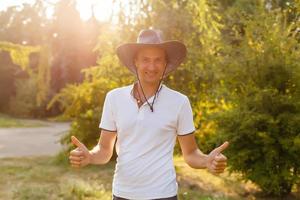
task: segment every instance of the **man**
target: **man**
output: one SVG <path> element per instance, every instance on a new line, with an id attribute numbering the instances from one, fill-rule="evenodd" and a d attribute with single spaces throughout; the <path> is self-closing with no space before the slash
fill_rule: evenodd
<path id="1" fill-rule="evenodd" d="M 173 151 L 176 139 L 178 138 L 185 162 L 193 168 L 200 169 L 206 168 L 214 174 L 223 173 L 228 159 L 220 153 L 229 146 L 227 141 L 207 155 L 203 154 L 197 147 L 193 132 L 195 131 L 190 103 L 186 96 L 169 88 L 161 83 L 162 79 L 182 63 L 187 54 L 185 45 L 177 41 L 163 41 L 159 30 L 141 30 L 136 43 L 129 43 L 121 45 L 117 50 L 117 54 L 122 63 L 137 76 L 138 81 L 132 85 L 112 90 L 107 94 L 99 127 L 102 129 L 99 144 L 90 151 L 72 135 L 72 142 L 78 147 L 70 153 L 70 162 L 73 167 L 81 167 L 91 164 L 105 164 L 111 159 L 116 138 L 116 151 L 118 155 L 113 182 L 113 200 L 119 200 L 123 199 L 146 200 L 154 199 L 177 200 L 177 189 L 178 189 L 173 161 Z"/>

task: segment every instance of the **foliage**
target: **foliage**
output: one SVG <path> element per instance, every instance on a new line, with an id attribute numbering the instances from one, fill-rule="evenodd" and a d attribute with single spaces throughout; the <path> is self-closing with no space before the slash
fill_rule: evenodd
<path id="1" fill-rule="evenodd" d="M 260 10 L 249 19 L 244 20 L 244 34 L 235 36 L 241 40 L 239 44 L 228 46 L 224 50 L 224 59 L 221 68 L 228 98 L 232 103 L 232 108 L 215 116 L 219 126 L 216 135 L 209 137 L 216 145 L 227 139 L 232 144 L 226 153 L 229 158 L 230 171 L 242 172 L 244 179 L 254 181 L 266 194 L 279 196 L 283 196 L 290 193 L 293 185 L 299 181 L 300 160 L 298 155 L 300 154 L 299 136 L 300 130 L 300 81 L 300 66 L 298 61 L 300 53 L 298 40 L 299 36 L 298 30 L 299 22 L 287 23 L 286 18 L 286 11 L 277 10 L 269 11 Z"/>
<path id="2" fill-rule="evenodd" d="M 242 3 L 235 2 L 236 10 L 230 10 L 229 14 L 220 15 L 218 4 L 205 1 L 188 1 L 184 3 L 176 1 L 151 2 L 147 4 L 139 4 L 141 10 L 153 9 L 158 12 L 146 12 L 145 20 L 140 16 L 135 23 L 120 23 L 121 28 L 114 31 L 120 35 L 119 40 L 114 37 L 99 39 L 103 42 L 99 47 L 104 48 L 97 67 L 85 71 L 85 81 L 80 85 L 71 85 L 58 94 L 54 101 L 59 101 L 66 109 L 65 113 L 75 118 L 70 134 L 65 137 L 64 142 L 68 143 L 71 134 L 78 135 L 83 142 L 91 146 L 96 143 L 99 119 L 105 93 L 111 89 L 130 83 L 134 79 L 128 79 L 123 67 L 119 67 L 113 48 L 123 40 L 127 41 L 135 37 L 132 30 L 151 26 L 151 22 L 155 21 L 155 27 L 163 30 L 168 38 L 178 38 L 184 41 L 190 51 L 186 63 L 174 73 L 167 77 L 166 82 L 171 88 L 181 91 L 190 97 L 194 110 L 195 124 L 197 128 L 196 135 L 197 141 L 201 148 L 206 152 L 225 140 L 230 140 L 231 146 L 227 152 L 231 171 L 242 172 L 245 179 L 253 181 L 268 194 L 281 196 L 289 193 L 293 185 L 298 181 L 299 155 L 298 145 L 299 121 L 299 94 L 297 93 L 299 85 L 299 67 L 297 63 L 299 56 L 297 36 L 297 24 L 287 22 L 287 11 L 275 10 L 265 10 L 264 5 L 257 1 L 250 5 L 240 14 L 238 8 L 243 7 Z M 109 41 L 113 43 L 107 52 L 104 41 Z M 238 16 L 238 20 L 233 20 L 230 16 Z M 127 79 L 120 83 L 119 77 Z M 170 21 L 169 26 L 164 25 L 166 21 Z M 223 26 L 224 22 L 228 23 L 229 27 Z M 88 100 L 97 97 L 98 101 Z M 184 12 L 186 17 L 180 19 Z M 282 140 L 282 134 L 287 136 Z M 112 74 L 117 71 L 120 75 Z M 180 151 L 177 146 L 176 152 Z"/>
<path id="3" fill-rule="evenodd" d="M 49 58 L 50 60 L 49 46 L 48 48 L 45 44 L 44 46 L 42 46 L 39 54 L 39 58 L 37 70 L 36 75 L 37 90 L 36 97 L 37 106 L 41 106 L 44 105 L 44 108 L 47 101 L 48 102 L 50 90 L 50 82 L 51 78 L 50 73 Z"/>
<path id="4" fill-rule="evenodd" d="M 25 127 L 38 127 L 45 126 L 47 125 L 39 121 L 24 120 L 15 118 L 13 118 L 9 116 L 2 114 L 0 114 L 0 127 L 3 128 L 8 128 Z"/>
<path id="5" fill-rule="evenodd" d="M 99 122 L 106 93 L 112 89 L 122 85 L 126 85 L 132 83 L 133 77 L 127 69 L 119 64 L 118 58 L 114 52 L 113 43 L 105 38 L 106 37 L 119 38 L 116 32 L 113 36 L 106 33 L 100 36 L 99 49 L 101 46 L 102 56 L 97 65 L 88 69 L 83 70 L 85 78 L 82 84 L 70 84 L 54 97 L 47 108 L 50 108 L 55 102 L 59 102 L 62 107 L 65 110 L 64 115 L 73 119 L 71 130 L 62 140 L 63 143 L 70 145 L 70 136 L 73 135 L 77 136 L 83 143 L 90 147 L 94 146 L 96 144 L 99 137 Z M 108 41 L 110 42 L 103 42 Z"/>
<path id="6" fill-rule="evenodd" d="M 119 6 L 120 13 L 110 19 L 118 18 L 118 24 L 98 23 L 93 17 L 84 23 L 75 8 L 74 0 L 61 0 L 53 6 L 54 14 L 51 19 L 45 17 L 45 8 L 40 0 L 32 8 L 27 5 L 19 13 L 15 7 L 0 14 L 0 19 L 5 25 L 0 34 L 0 39 L 16 44 L 26 42 L 33 46 L 40 45 L 39 57 L 29 69 L 34 74 L 30 80 L 17 81 L 17 95 L 11 103 L 16 110 L 32 114 L 33 104 L 43 109 L 48 99 L 55 95 L 48 107 L 53 109 L 59 104 L 65 115 L 73 119 L 71 131 L 62 139 L 63 143 L 69 145 L 70 136 L 75 135 L 91 148 L 97 141 L 103 102 L 106 93 L 111 89 L 132 83 L 134 78 L 125 67 L 121 66 L 115 54 L 115 48 L 121 43 L 135 41 L 138 31 L 145 28 L 158 28 L 164 32 L 166 40 L 171 39 L 181 40 L 187 45 L 188 55 L 185 63 L 166 78 L 165 82 L 168 86 L 189 96 L 193 108 L 197 142 L 203 151 L 208 152 L 226 139 L 232 144 L 225 154 L 229 157 L 230 170 L 241 172 L 246 180 L 252 180 L 268 194 L 281 196 L 290 192 L 292 186 L 299 181 L 299 115 L 299 38 L 299 19 L 300 1 L 286 0 L 279 1 L 213 0 L 180 1 L 174 0 L 153 1 L 131 0 L 128 6 L 122 1 L 113 1 L 114 6 Z M 12 61 L 21 66 L 28 66 L 28 51 L 27 47 L 22 54 L 24 61 Z M 95 55 L 99 56 L 96 66 L 81 70 L 93 63 Z M 2 58 L 0 65 L 3 69 L 10 68 Z M 99 34 L 97 46 L 91 51 Z M 27 33 L 18 36 L 14 33 Z M 181 151 L 177 145 L 176 152 Z M 25 46 L 18 45 L 21 49 Z"/>
<path id="7" fill-rule="evenodd" d="M 29 68 L 29 55 L 40 50 L 40 48 L 38 47 L 25 46 L 2 41 L 1 43 L 0 41 L 0 50 L 8 51 L 14 64 L 19 65 L 22 69 L 27 71 L 28 73 L 32 73 L 31 68 Z"/>
<path id="8" fill-rule="evenodd" d="M 16 81 L 16 85 L 17 91 L 15 96 L 11 98 L 9 106 L 10 112 L 12 115 L 21 117 L 34 116 L 35 109 L 37 109 L 36 92 L 37 94 L 37 84 L 34 78 L 30 78 L 32 79 L 18 80 Z"/>
<path id="9" fill-rule="evenodd" d="M 30 116 L 38 116 L 43 115 L 40 110 L 44 111 L 43 107 L 45 107 L 45 102 L 47 99 L 49 93 L 50 75 L 50 69 L 48 64 L 49 54 L 48 50 L 46 46 L 27 46 L 15 44 L 8 42 L 0 42 L 0 49 L 9 53 L 12 61 L 14 64 L 19 66 L 29 77 L 25 79 L 20 78 L 15 80 L 16 93 L 15 96 L 12 96 L 9 104 L 10 111 L 12 115 L 25 117 Z M 35 53 L 38 53 L 38 65 L 36 70 L 30 66 L 30 56 Z"/>
<path id="10" fill-rule="evenodd" d="M 81 20 L 74 0 L 62 0 L 55 3 L 51 3 L 40 0 L 36 0 L 33 4 L 24 4 L 21 6 L 12 6 L 0 12 L 0 21 L 3 25 L 0 34 L 0 49 L 4 50 L 0 55 L 0 72 L 9 72 L 4 76 L 0 76 L 0 83 L 4 85 L 11 85 L 8 87 L 1 87 L 0 95 L 5 97 L 0 102 L 0 111 L 5 113 L 11 98 L 16 98 L 16 92 L 21 91 L 14 86 L 16 81 L 21 77 L 31 78 L 32 74 L 37 74 L 36 79 L 37 83 L 36 98 L 36 105 L 35 110 L 29 117 L 44 116 L 56 114 L 62 111 L 54 109 L 47 111 L 45 109 L 45 104 L 67 83 L 81 82 L 82 78 L 80 70 L 84 68 L 95 64 L 97 53 L 92 51 L 98 34 L 98 27 L 99 23 L 94 18 L 85 23 Z M 48 11 L 54 9 L 53 17 L 49 17 Z M 10 54 L 11 59 L 6 59 L 6 51 Z"/>

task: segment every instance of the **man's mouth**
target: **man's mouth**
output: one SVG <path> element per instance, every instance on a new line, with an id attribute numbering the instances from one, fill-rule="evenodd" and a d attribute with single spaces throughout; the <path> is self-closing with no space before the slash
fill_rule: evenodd
<path id="1" fill-rule="evenodd" d="M 146 72 L 146 75 L 150 77 L 152 77 L 156 76 L 157 73 L 153 72 Z"/>

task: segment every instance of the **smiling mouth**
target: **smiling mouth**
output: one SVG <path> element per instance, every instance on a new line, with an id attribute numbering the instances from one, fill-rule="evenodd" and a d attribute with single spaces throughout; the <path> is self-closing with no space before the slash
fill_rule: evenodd
<path id="1" fill-rule="evenodd" d="M 150 73 L 146 72 L 146 75 L 151 76 L 151 77 L 156 76 L 156 73 Z"/>

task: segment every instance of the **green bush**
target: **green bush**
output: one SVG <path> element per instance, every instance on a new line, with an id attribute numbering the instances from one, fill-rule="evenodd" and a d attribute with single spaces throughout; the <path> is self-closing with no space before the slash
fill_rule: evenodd
<path id="1" fill-rule="evenodd" d="M 298 40 L 299 36 L 297 22 L 287 23 L 284 11 L 277 10 L 270 12 L 257 12 L 254 17 L 244 21 L 244 35 L 240 34 L 241 42 L 235 46 L 231 45 L 224 49 L 224 62 L 221 68 L 225 85 L 228 91 L 227 97 L 232 103 L 232 108 L 214 115 L 219 128 L 214 137 L 210 136 L 210 141 L 216 145 L 227 139 L 231 144 L 226 153 L 229 159 L 230 171 L 241 172 L 246 180 L 250 180 L 256 183 L 267 195 L 283 196 L 291 192 L 293 185 L 299 181 L 300 161 L 300 97 L 299 93 L 300 83 L 299 44 Z"/>
<path id="2" fill-rule="evenodd" d="M 11 98 L 9 104 L 9 111 L 12 115 L 20 117 L 25 117 L 32 116 L 32 112 L 36 107 L 37 102 L 36 101 L 36 97 L 37 87 L 35 79 L 31 78 L 27 79 L 24 79 L 16 80 L 16 95 L 12 97 Z"/>
<path id="3" fill-rule="evenodd" d="M 15 95 L 10 98 L 8 112 L 9 114 L 14 116 L 26 118 L 29 117 L 44 117 L 47 113 L 45 112 L 46 108 L 46 100 L 49 101 L 48 99 L 44 100 L 41 102 L 39 102 L 38 96 L 40 84 L 37 81 L 37 76 L 33 75 L 31 77 L 24 79 L 18 79 L 15 81 L 16 89 Z"/>

